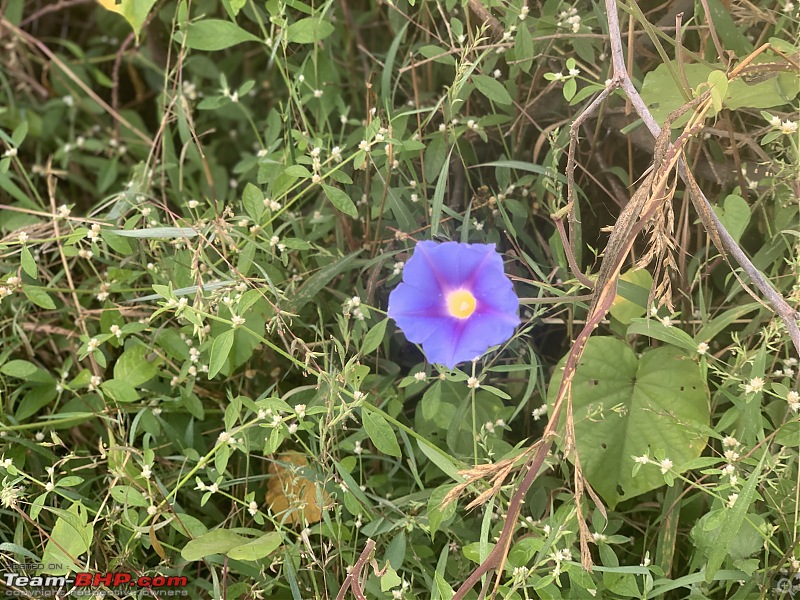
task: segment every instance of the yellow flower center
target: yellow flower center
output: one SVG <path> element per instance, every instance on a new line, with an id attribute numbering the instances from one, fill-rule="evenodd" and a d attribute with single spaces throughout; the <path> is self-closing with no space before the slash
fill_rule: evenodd
<path id="1" fill-rule="evenodd" d="M 448 310 L 452 316 L 461 319 L 465 319 L 472 315 L 476 307 L 476 300 L 472 293 L 467 290 L 459 289 L 448 294 L 447 299 L 447 304 Z"/>

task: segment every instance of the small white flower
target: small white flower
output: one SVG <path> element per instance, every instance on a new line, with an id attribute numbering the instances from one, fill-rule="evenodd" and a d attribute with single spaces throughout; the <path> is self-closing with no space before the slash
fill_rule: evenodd
<path id="1" fill-rule="evenodd" d="M 397 261 L 399 262 L 395 262 L 393 266 L 393 270 L 392 274 L 395 275 L 399 275 L 401 272 L 403 268 L 405 263 L 401 261 Z"/>
<path id="2" fill-rule="evenodd" d="M 502 75 L 502 73 L 500 69 L 495 69 L 493 72 L 493 77 L 497 79 L 499 79 Z"/>
<path id="3" fill-rule="evenodd" d="M 774 127 L 778 127 L 778 129 L 781 125 L 781 120 L 779 116 L 776 115 L 771 117 L 770 121 L 770 125 Z"/>
<path id="4" fill-rule="evenodd" d="M 296 414 L 298 419 L 302 420 L 304 417 L 306 413 L 306 408 L 307 408 L 305 404 L 297 404 L 294 408 Z"/>
<path id="5" fill-rule="evenodd" d="M 3 157 L 16 157 L 18 153 L 18 149 L 16 147 L 12 147 L 10 148 L 4 152 Z"/>
<path id="6" fill-rule="evenodd" d="M 45 486 L 45 490 L 48 492 L 52 492 L 55 488 L 55 484 L 51 481 L 48 481 Z"/>
<path id="7" fill-rule="evenodd" d="M 212 493 L 215 493 L 219 491 L 219 487 L 217 483 L 214 483 L 207 487 L 207 490 Z"/>
<path id="8" fill-rule="evenodd" d="M 664 318 L 659 319 L 661 323 L 664 327 L 670 327 L 673 325 L 669 316 L 662 317 Z"/>
<path id="9" fill-rule="evenodd" d="M 553 81 L 560 82 L 558 81 L 563 81 L 565 77 L 562 72 L 554 72 L 553 71 L 552 76 Z"/>
<path id="10" fill-rule="evenodd" d="M 68 217 L 71 211 L 71 210 L 66 204 L 62 204 L 58 209 L 57 213 L 58 217 L 63 218 L 64 218 Z"/>
<path id="11" fill-rule="evenodd" d="M 288 431 L 290 434 L 294 434 L 297 432 L 298 428 L 298 423 L 296 422 L 292 422 L 292 423 L 288 425 Z"/>
<path id="12" fill-rule="evenodd" d="M 441 123 L 438 128 L 438 129 L 440 132 L 444 132 L 446 129 L 446 125 L 445 123 Z"/>
<path id="13" fill-rule="evenodd" d="M 151 504 L 147 509 L 147 514 L 153 517 L 156 513 L 157 515 L 158 510 L 157 506 Z"/>
<path id="14" fill-rule="evenodd" d="M 270 239 L 269 243 L 271 247 L 275 247 L 276 246 L 280 243 L 280 239 L 277 235 L 273 235 Z"/>
<path id="15" fill-rule="evenodd" d="M 353 296 L 349 301 L 351 306 L 354 307 L 359 307 L 361 304 L 361 300 L 359 296 Z"/>
<path id="16" fill-rule="evenodd" d="M 704 355 L 708 352 L 709 347 L 708 343 L 704 342 L 702 342 L 698 344 L 697 349 L 697 353 L 700 355 Z"/>
<path id="17" fill-rule="evenodd" d="M 786 400 L 790 405 L 800 403 L 800 392 L 792 390 L 787 393 Z"/>
<path id="18" fill-rule="evenodd" d="M 645 465 L 649 463 L 650 462 L 650 458 L 646 453 L 645 455 L 633 457 L 634 462 L 640 464 Z"/>
<path id="19" fill-rule="evenodd" d="M 467 122 L 467 127 L 472 130 L 474 130 L 478 129 L 478 127 L 477 122 L 473 119 L 469 119 Z"/>
<path id="20" fill-rule="evenodd" d="M 20 243 L 24 244 L 28 241 L 29 237 L 28 233 L 27 233 L 23 231 L 18 234 L 18 239 Z"/>
<path id="21" fill-rule="evenodd" d="M 419 382 L 423 382 L 427 380 L 427 376 L 425 372 L 424 371 L 420 371 L 416 373 L 413 376 L 415 380 Z"/>
<path id="22" fill-rule="evenodd" d="M 91 338 L 87 344 L 87 352 L 92 352 L 96 350 L 99 346 L 100 345 L 100 341 L 96 338 Z"/>
<path id="23" fill-rule="evenodd" d="M 573 68 L 569 69 L 569 75 L 573 77 L 577 77 L 582 72 L 578 69 L 576 68 Z"/>
<path id="24" fill-rule="evenodd" d="M 729 447 L 727 448 L 736 447 L 741 444 L 740 443 L 735 437 L 731 436 L 725 436 L 723 439 L 722 443 L 724 447 Z"/>
<path id="25" fill-rule="evenodd" d="M 359 144 L 358 146 L 359 150 L 366 152 L 370 152 L 370 143 L 366 140 L 362 140 Z"/>
<path id="26" fill-rule="evenodd" d="M 227 431 L 223 431 L 219 433 L 218 438 L 218 443 L 227 443 L 231 441 L 232 439 L 232 434 Z"/>
<path id="27" fill-rule="evenodd" d="M 527 5 L 523 5 L 521 9 L 518 17 L 520 21 L 524 21 L 527 17 L 529 13 L 529 8 Z"/>
<path id="28" fill-rule="evenodd" d="M 149 465 L 144 465 L 144 466 L 141 471 L 142 477 L 147 480 L 149 480 L 152 474 L 151 469 Z"/>
<path id="29" fill-rule="evenodd" d="M 118 338 L 122 337 L 122 332 L 120 327 L 115 324 L 110 327 L 110 333 L 114 335 Z"/>
<path id="30" fill-rule="evenodd" d="M 321 98 L 323 95 L 323 90 L 319 89 L 315 89 L 313 93 L 314 97 L 317 98 Z"/>
<path id="31" fill-rule="evenodd" d="M 749 394 L 753 393 L 761 392 L 764 386 L 764 382 L 763 378 L 759 377 L 755 377 L 750 379 L 748 383 L 745 386 L 745 392 Z"/>
<path id="32" fill-rule="evenodd" d="M 354 447 L 354 453 L 358 455 L 360 455 L 363 451 L 363 449 L 360 441 L 356 441 Z"/>
<path id="33" fill-rule="evenodd" d="M 258 506 L 257 502 L 253 501 L 250 501 L 248 511 L 251 516 L 255 516 L 258 512 Z"/>
<path id="34" fill-rule="evenodd" d="M 101 385 L 103 380 L 100 376 L 94 375 L 95 376 L 91 376 L 89 386 L 88 386 L 90 390 L 94 390 L 95 389 Z"/>
<path id="35" fill-rule="evenodd" d="M 780 128 L 781 133 L 789 135 L 790 134 L 794 134 L 798 129 L 798 122 L 794 121 L 787 120 L 781 123 Z"/>
<path id="36" fill-rule="evenodd" d="M 547 414 L 548 408 L 546 404 L 537 408 L 532 411 L 532 416 L 535 422 L 543 416 Z"/>
<path id="37" fill-rule="evenodd" d="M 733 508 L 738 498 L 738 494 L 734 493 L 731 493 L 728 497 L 726 506 L 728 507 L 726 508 Z"/>
<path id="38" fill-rule="evenodd" d="M 331 150 L 331 156 L 335 162 L 341 162 L 342 160 L 341 148 L 338 146 L 334 146 Z"/>
<path id="39" fill-rule="evenodd" d="M 359 401 L 365 398 L 366 394 L 361 391 L 357 390 L 353 392 L 353 397 L 355 401 Z"/>
<path id="40" fill-rule="evenodd" d="M 665 474 L 674 466 L 672 461 L 670 459 L 666 458 L 662 460 L 661 460 L 659 464 L 660 469 L 662 474 Z"/>
<path id="41" fill-rule="evenodd" d="M 64 95 L 66 96 L 62 97 L 62 102 L 68 107 L 72 107 L 74 104 L 74 98 L 70 95 Z"/>
<path id="42" fill-rule="evenodd" d="M 477 377 L 471 376 L 467 381 L 467 386 L 471 389 L 475 389 L 480 387 L 480 383 Z"/>
<path id="43" fill-rule="evenodd" d="M 419 200 L 419 196 L 417 195 L 419 194 L 413 193 L 410 195 L 410 199 L 412 203 L 417 203 Z"/>

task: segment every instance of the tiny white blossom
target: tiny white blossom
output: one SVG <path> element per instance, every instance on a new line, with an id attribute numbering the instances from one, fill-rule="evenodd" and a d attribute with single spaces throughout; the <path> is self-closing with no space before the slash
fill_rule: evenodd
<path id="1" fill-rule="evenodd" d="M 573 77 L 579 76 L 581 72 L 579 69 L 572 67 L 574 68 L 569 69 L 569 75 Z"/>
<path id="2" fill-rule="evenodd" d="M 798 123 L 795 121 L 785 120 L 787 121 L 782 122 L 780 126 L 780 130 L 782 134 L 794 134 L 798 129 Z"/>
<path id="3" fill-rule="evenodd" d="M 708 351 L 709 347 L 708 343 L 704 342 L 702 342 L 698 344 L 697 349 L 697 353 L 701 355 L 705 355 Z"/>
<path id="4" fill-rule="evenodd" d="M 354 447 L 354 453 L 358 455 L 360 455 L 363 451 L 363 449 L 360 441 L 356 441 Z"/>
<path id="5" fill-rule="evenodd" d="M 141 472 L 143 478 L 147 480 L 149 480 L 152 474 L 151 469 L 149 465 L 144 465 Z"/>
<path id="6" fill-rule="evenodd" d="M 650 458 L 646 453 L 645 455 L 633 457 L 634 462 L 640 464 L 645 465 L 649 463 L 650 462 Z"/>
<path id="7" fill-rule="evenodd" d="M 299 419 L 303 419 L 306 413 L 306 408 L 307 408 L 305 404 L 297 404 L 294 408 L 296 414 L 298 418 Z"/>
<path id="8" fill-rule="evenodd" d="M 96 350 L 99 346 L 100 345 L 100 341 L 96 338 L 91 338 L 87 344 L 87 352 L 92 352 Z"/>
<path id="9" fill-rule="evenodd" d="M 756 393 L 762 391 L 764 386 L 764 382 L 763 378 L 759 377 L 755 377 L 750 379 L 748 383 L 745 386 L 745 392 L 749 394 L 750 393 Z"/>
<path id="10" fill-rule="evenodd" d="M 670 459 L 666 458 L 662 460 L 661 460 L 659 464 L 660 469 L 662 474 L 665 474 L 674 466 L 672 461 Z"/>
<path id="11" fill-rule="evenodd" d="M 314 97 L 317 98 L 321 98 L 323 95 L 323 91 L 320 89 L 315 89 L 313 93 Z"/>
<path id="12" fill-rule="evenodd" d="M 529 8 L 527 5 L 523 5 L 521 9 L 518 17 L 520 21 L 524 21 L 527 17 L 529 13 Z"/>
<path id="13" fill-rule="evenodd" d="M 298 428 L 298 423 L 296 422 L 292 422 L 288 427 L 288 431 L 290 434 L 294 434 L 297 432 Z"/>
<path id="14" fill-rule="evenodd" d="M 354 400 L 359 401 L 365 398 L 366 394 L 361 391 L 357 390 L 353 392 L 353 396 Z"/>
<path id="15" fill-rule="evenodd" d="M 416 373 L 415 373 L 413 377 L 417 381 L 421 382 L 426 381 L 427 377 L 426 373 L 424 371 L 420 371 Z"/>
<path id="16" fill-rule="evenodd" d="M 28 233 L 23 231 L 18 234 L 18 238 L 19 242 L 24 244 L 28 241 L 29 237 Z"/>
<path id="17" fill-rule="evenodd" d="M 258 512 L 258 506 L 257 502 L 253 501 L 250 501 L 248 511 L 251 516 L 255 516 Z"/>
<path id="18" fill-rule="evenodd" d="M 366 140 L 362 140 L 359 144 L 358 146 L 359 150 L 366 152 L 369 152 L 370 148 L 370 143 Z"/>
<path id="19" fill-rule="evenodd" d="M 727 502 L 726 504 L 727 508 L 733 508 L 738 498 L 738 494 L 734 493 L 731 493 L 728 497 Z"/>
<path id="20" fill-rule="evenodd" d="M 467 385 L 470 389 L 475 389 L 480 387 L 480 383 L 477 377 L 472 376 L 468 378 Z"/>
<path id="21" fill-rule="evenodd" d="M 48 492 L 52 492 L 55 488 L 55 484 L 51 481 L 48 481 L 45 486 L 45 490 Z"/>
<path id="22" fill-rule="evenodd" d="M 12 147 L 10 148 L 4 152 L 3 157 L 16 157 L 18 153 L 18 149 L 16 147 Z"/>
<path id="23" fill-rule="evenodd" d="M 543 416 L 547 414 L 548 408 L 546 404 L 537 408 L 532 411 L 532 416 L 535 422 Z"/>
<path id="24" fill-rule="evenodd" d="M 270 239 L 269 243 L 271 247 L 275 247 L 276 246 L 280 243 L 280 239 L 277 235 L 273 235 Z"/>

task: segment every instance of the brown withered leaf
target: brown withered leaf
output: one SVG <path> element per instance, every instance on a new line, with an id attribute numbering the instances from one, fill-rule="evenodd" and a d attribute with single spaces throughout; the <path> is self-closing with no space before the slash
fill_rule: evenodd
<path id="1" fill-rule="evenodd" d="M 321 486 L 303 476 L 303 469 L 309 465 L 304 455 L 298 452 L 286 452 L 278 457 L 277 461 L 270 465 L 269 471 L 272 476 L 269 480 L 266 500 L 273 514 L 279 519 L 288 524 L 302 523 L 306 522 L 310 524 L 321 521 L 322 511 L 330 502 L 330 497 Z M 322 507 L 318 502 L 322 499 Z"/>

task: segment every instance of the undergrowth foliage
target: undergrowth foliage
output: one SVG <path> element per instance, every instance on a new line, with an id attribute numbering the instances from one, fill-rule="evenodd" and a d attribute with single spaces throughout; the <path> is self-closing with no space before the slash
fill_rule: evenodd
<path id="1" fill-rule="evenodd" d="M 4 573 L 64 575 L 81 572 L 187 577 L 186 595 L 195 598 L 449 598 L 495 548 L 523 467 L 553 410 L 569 351 L 589 312 L 592 274 L 598 272 L 609 231 L 653 162 L 654 142 L 616 91 L 582 124 L 575 160 L 576 202 L 567 204 L 569 125 L 612 78 L 607 16 L 599 3 L 547 1 L 254 2 L 242 0 L 47 2 L 0 1 L 0 554 Z M 634 245 L 607 317 L 588 340 L 573 379 L 569 413 L 555 414 L 553 446 L 525 500 L 495 590 L 500 598 L 772 598 L 800 591 L 798 357 L 784 325 L 738 266 L 709 242 L 684 185 L 676 181 L 648 232 Z M 707 92 L 714 105 L 682 154 L 723 226 L 791 307 L 800 308 L 800 231 L 798 227 L 798 12 L 793 3 L 685 2 L 682 34 L 675 36 L 675 15 L 656 3 L 620 3 L 633 81 L 657 122 Z M 522 323 L 509 341 L 453 369 L 430 363 L 386 315 L 388 301 L 418 240 L 495 244 L 520 299 Z M 592 571 L 581 566 L 581 538 L 588 533 Z M 755 52 L 753 60 L 730 82 L 725 73 Z M 559 222 L 571 210 L 568 237 Z M 689 116 L 673 123 L 676 139 Z M 109 598 L 134 594 L 111 587 Z"/>

